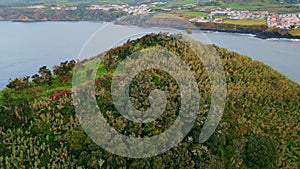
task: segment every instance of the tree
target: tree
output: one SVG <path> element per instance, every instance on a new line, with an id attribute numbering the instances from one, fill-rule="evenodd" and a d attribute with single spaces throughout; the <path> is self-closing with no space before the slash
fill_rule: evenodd
<path id="1" fill-rule="evenodd" d="M 31 77 L 33 82 L 37 84 L 40 84 L 41 82 L 41 77 L 37 74 L 36 74 Z"/>
<path id="2" fill-rule="evenodd" d="M 74 72 L 72 72 L 75 66 L 76 62 L 73 60 L 69 62 L 68 61 L 62 62 L 61 61 L 60 66 L 55 66 L 53 69 L 54 76 L 55 74 L 62 82 L 66 82 L 70 80 L 72 77 L 72 73 Z"/>
<path id="3" fill-rule="evenodd" d="M 15 80 L 11 80 L 7 86 L 9 88 L 13 89 L 22 90 L 27 88 L 30 87 L 29 76 L 21 78 L 16 78 Z"/>
<path id="4" fill-rule="evenodd" d="M 52 84 L 52 74 L 50 70 L 45 66 L 44 66 L 40 68 L 38 72 L 41 76 L 41 81 L 42 79 L 44 83 L 50 85 Z"/>

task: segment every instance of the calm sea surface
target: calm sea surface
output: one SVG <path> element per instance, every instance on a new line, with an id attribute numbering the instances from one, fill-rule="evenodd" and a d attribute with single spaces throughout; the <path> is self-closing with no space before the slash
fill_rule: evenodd
<path id="1" fill-rule="evenodd" d="M 26 23 L 0 22 L 0 89 L 4 88 L 10 79 L 35 74 L 41 66 L 45 65 L 51 67 L 58 64 L 63 61 L 78 58 L 81 50 L 83 47 L 80 58 L 90 57 L 122 43 L 129 38 L 134 39 L 148 33 L 166 31 L 174 33 L 179 31 L 172 29 L 150 28 L 144 28 L 132 26 L 126 26 L 114 25 L 110 23 L 76 22 L 58 22 Z M 272 40 L 264 40 L 252 37 L 251 35 L 244 35 L 225 33 L 207 32 L 203 33 L 195 32 L 190 37 L 205 43 L 212 43 L 239 53 L 247 55 L 256 60 L 261 61 L 300 84 L 300 41 L 270 39 Z"/>

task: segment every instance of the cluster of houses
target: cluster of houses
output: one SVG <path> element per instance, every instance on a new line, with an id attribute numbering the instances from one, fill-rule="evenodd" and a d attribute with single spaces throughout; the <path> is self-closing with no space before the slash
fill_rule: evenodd
<path id="1" fill-rule="evenodd" d="M 217 9 L 210 12 L 207 17 L 198 17 L 190 19 L 191 22 L 210 22 L 221 23 L 223 22 L 223 18 L 228 19 L 234 20 L 251 19 L 255 19 L 262 20 L 270 13 L 267 11 L 258 11 L 240 10 L 232 10 L 229 8 L 228 8 L 224 10 L 222 9 Z"/>
<path id="2" fill-rule="evenodd" d="M 300 27 L 300 14 L 282 14 L 278 15 L 274 14 L 269 16 L 268 15 L 267 20 L 268 26 L 271 27 L 283 29 L 299 29 Z"/>
<path id="3" fill-rule="evenodd" d="M 150 4 L 143 4 L 135 6 L 131 6 L 127 4 L 123 4 L 119 5 L 115 4 L 111 5 L 92 5 L 86 8 L 88 10 L 101 10 L 105 11 L 114 10 L 122 11 L 126 12 L 130 14 L 141 14 L 148 13 L 151 11 L 150 7 L 154 7 L 158 5 L 163 5 L 166 3 L 164 2 L 154 2 Z M 54 6 L 52 7 L 41 5 L 36 5 L 32 6 L 16 7 L 14 7 L 12 8 L 19 9 L 42 9 L 61 10 L 77 10 L 78 8 L 77 6 L 71 7 Z"/>
<path id="4" fill-rule="evenodd" d="M 259 11 L 241 10 L 232 10 L 229 8 L 228 8 L 224 10 L 220 9 L 214 10 L 210 12 L 209 17 L 214 17 L 216 15 L 226 16 L 227 19 L 239 20 L 244 19 L 256 19 L 261 20 L 265 19 L 266 16 L 270 14 L 269 13 L 268 11 Z"/>
<path id="5" fill-rule="evenodd" d="M 133 6 L 126 4 L 113 4 L 99 5 L 95 4 L 91 5 L 88 7 L 85 8 L 88 10 L 101 10 L 105 11 L 114 10 L 123 11 L 129 14 L 143 14 L 151 12 L 153 8 L 157 8 L 156 7 L 165 5 L 168 2 L 154 2 L 150 3 L 137 5 L 133 5 Z M 13 7 L 11 8 L 20 9 L 42 9 L 61 10 L 76 10 L 79 8 L 76 6 L 70 7 L 56 6 L 48 7 L 50 6 L 40 5 L 33 5 L 33 6 Z M 180 9 L 180 10 L 185 9 L 189 9 L 197 7 L 195 6 L 197 5 L 189 4 L 184 4 Z M 162 11 L 165 12 L 169 12 L 173 10 L 172 8 L 158 8 Z"/>
<path id="6" fill-rule="evenodd" d="M 206 16 L 208 17 L 196 17 L 189 20 L 192 22 L 209 22 L 222 23 L 223 19 L 222 18 L 226 19 L 237 20 L 247 19 L 264 20 L 267 18 L 267 22 L 269 27 L 284 29 L 300 29 L 300 14 L 271 14 L 267 11 L 257 11 L 241 10 L 243 11 L 236 10 L 232 10 L 228 8 L 224 10 L 218 9 L 212 11 Z M 222 16 L 224 17 L 219 17 Z"/>
<path id="7" fill-rule="evenodd" d="M 103 5 L 105 6 L 97 5 L 92 5 L 89 7 L 86 8 L 89 10 L 102 10 L 106 11 L 113 10 L 120 10 L 126 12 L 130 14 L 143 14 L 148 13 L 152 10 L 149 7 L 149 5 L 144 4 L 136 6 L 131 6 L 127 4 L 122 4 L 124 5 Z"/>
<path id="8" fill-rule="evenodd" d="M 228 19 L 238 19 L 236 20 L 245 19 L 254 19 L 261 20 L 265 19 L 266 16 L 270 14 L 269 13 L 268 11 L 254 11 L 244 10 L 242 11 L 228 11 L 227 16 Z"/>

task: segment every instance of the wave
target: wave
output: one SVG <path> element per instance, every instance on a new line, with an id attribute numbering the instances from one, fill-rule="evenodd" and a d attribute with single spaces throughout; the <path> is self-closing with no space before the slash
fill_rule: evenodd
<path id="1" fill-rule="evenodd" d="M 295 39 L 281 38 L 269 38 L 265 40 L 274 41 L 289 41 L 296 42 L 300 42 L 300 39 Z"/>
<path id="2" fill-rule="evenodd" d="M 249 34 L 243 33 L 245 34 L 241 33 L 238 35 L 243 36 L 251 37 L 255 37 L 257 36 L 253 34 Z"/>

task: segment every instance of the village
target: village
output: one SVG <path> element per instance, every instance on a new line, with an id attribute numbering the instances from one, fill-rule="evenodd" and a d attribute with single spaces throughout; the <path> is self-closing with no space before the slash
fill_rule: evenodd
<path id="1" fill-rule="evenodd" d="M 145 14 L 151 12 L 151 8 L 150 10 L 149 5 L 144 4 L 137 6 L 131 6 L 127 4 L 122 4 L 124 5 L 102 5 L 104 6 L 98 5 L 92 5 L 89 7 L 86 8 L 89 10 L 102 10 L 106 11 L 113 10 L 120 10 L 125 12 L 129 14 Z M 155 6 L 155 4 L 151 4 L 151 6 Z"/>
<path id="2" fill-rule="evenodd" d="M 236 10 L 232 10 L 229 8 L 223 10 L 219 8 L 214 10 L 213 10 L 206 16 L 208 17 L 196 17 L 189 20 L 192 22 L 209 22 L 222 23 L 224 19 L 235 20 L 240 20 L 247 19 L 252 20 L 250 19 L 257 20 L 264 20 L 269 13 L 268 11 L 259 11 L 241 10 L 243 11 Z"/>
<path id="3" fill-rule="evenodd" d="M 283 29 L 299 29 L 300 27 L 300 14 L 286 14 L 274 15 L 276 14 L 269 16 L 268 15 L 267 20 L 268 26 L 271 27 Z"/>
<path id="4" fill-rule="evenodd" d="M 299 29 L 300 27 L 300 14 L 280 14 L 270 13 L 267 11 L 261 11 L 239 10 L 232 10 L 229 8 L 223 10 L 219 8 L 218 9 L 212 10 L 206 17 L 202 16 L 198 16 L 189 20 L 191 22 L 205 23 L 206 22 L 223 23 L 224 20 L 257 20 L 266 21 L 267 25 L 271 28 L 290 29 Z"/>
<path id="5" fill-rule="evenodd" d="M 121 11 L 125 12 L 129 14 L 135 14 L 133 15 L 139 14 L 143 14 L 151 12 L 151 8 L 156 7 L 156 5 L 161 5 L 166 4 L 163 2 L 154 2 L 150 4 L 143 4 L 135 6 L 131 6 L 127 4 L 120 4 L 122 5 L 116 4 L 99 5 L 95 4 L 91 5 L 85 9 L 89 10 L 100 10 L 107 11 L 114 10 Z M 16 7 L 12 7 L 12 8 L 19 9 L 42 9 L 61 10 L 76 10 L 79 8 L 76 6 L 65 7 L 63 6 L 54 6 L 50 7 L 42 5 L 35 5 L 33 6 Z"/>

